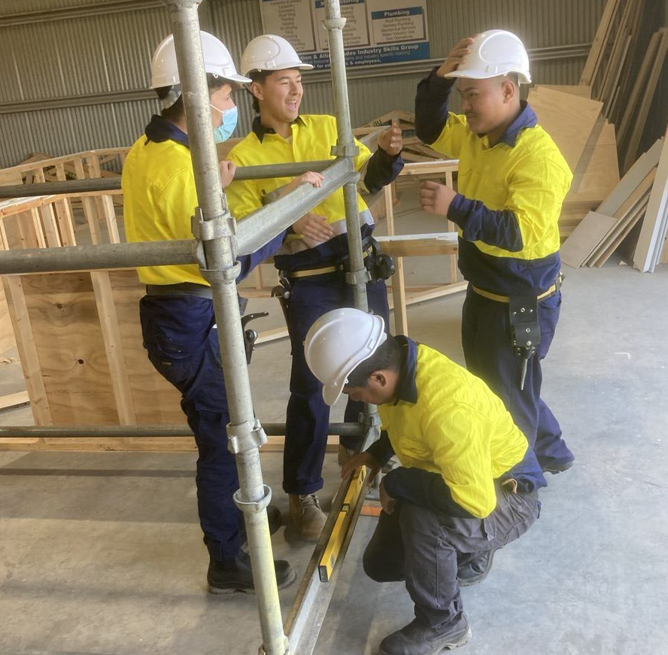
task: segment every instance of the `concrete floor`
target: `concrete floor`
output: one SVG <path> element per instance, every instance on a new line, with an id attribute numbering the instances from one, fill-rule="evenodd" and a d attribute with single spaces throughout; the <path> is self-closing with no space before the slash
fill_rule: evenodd
<path id="1" fill-rule="evenodd" d="M 542 495 L 542 517 L 527 535 L 497 555 L 492 572 L 484 584 L 462 591 L 474 636 L 462 653 L 485 655 L 529 652 L 533 655 L 668 654 L 668 560 L 667 447 L 668 350 L 664 331 L 668 321 L 668 266 L 646 276 L 612 262 L 601 270 L 566 270 L 562 318 L 545 370 L 544 396 L 559 419 L 577 461 L 573 470 L 552 479 Z M 255 653 L 261 641 L 254 596 L 213 597 L 205 592 L 206 556 L 196 518 L 193 454 L 0 452 L 0 653 L 128 655 L 167 653 L 175 655 L 243 655 Z M 376 520 L 362 517 L 353 541 L 316 650 L 317 655 L 373 655 L 381 638 L 412 620 L 412 606 L 402 584 L 379 585 L 365 578 L 360 559 Z M 290 358 L 284 341 L 258 347 L 251 371 L 258 413 L 264 421 L 283 420 Z M 461 361 L 459 319 L 462 294 L 409 308 L 410 335 Z M 287 527 L 274 536 L 275 555 L 289 559 L 301 575 L 311 552 Z M 280 491 L 281 455 L 263 454 L 266 481 L 275 489 L 275 503 L 285 512 L 288 503 Z M 420 284 L 442 275 L 443 259 L 429 265 L 407 260 L 410 282 Z M 339 471 L 331 454 L 325 466 L 326 487 L 321 495 L 326 504 L 335 491 Z M 2 424 L 30 423 L 25 409 L 0 413 Z M 296 592 L 297 584 L 280 594 L 285 615 Z M 0 369 L 5 394 L 21 388 L 8 388 L 11 363 Z M 275 315 L 262 329 L 280 324 Z M 421 222 L 420 231 L 436 229 Z"/>

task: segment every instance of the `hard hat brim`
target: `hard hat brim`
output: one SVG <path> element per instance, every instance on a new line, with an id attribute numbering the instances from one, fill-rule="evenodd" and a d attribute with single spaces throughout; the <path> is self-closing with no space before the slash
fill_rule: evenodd
<path id="1" fill-rule="evenodd" d="M 329 386 L 323 386 L 322 394 L 324 402 L 330 407 L 334 405 L 338 400 L 342 394 L 343 388 L 333 385 Z"/>
<path id="2" fill-rule="evenodd" d="M 479 79 L 491 79 L 495 77 L 501 77 L 513 73 L 517 75 L 522 84 L 531 84 L 531 77 L 518 71 L 507 71 L 503 73 L 484 73 L 479 71 L 463 70 L 455 70 L 442 76 L 445 78 L 450 79 L 460 78 L 473 79 L 481 80 Z"/>

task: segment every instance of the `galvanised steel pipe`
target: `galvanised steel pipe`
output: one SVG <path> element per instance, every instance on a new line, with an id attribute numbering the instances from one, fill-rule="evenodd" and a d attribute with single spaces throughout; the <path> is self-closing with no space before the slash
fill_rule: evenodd
<path id="1" fill-rule="evenodd" d="M 0 438 L 85 438 L 141 438 L 162 437 L 173 438 L 193 435 L 189 426 L 159 425 L 144 425 L 140 426 L 66 426 L 53 427 L 33 426 L 0 426 Z M 363 436 L 366 432 L 365 428 L 358 423 L 330 423 L 328 431 L 328 435 L 349 436 Z M 263 425 L 263 429 L 268 436 L 283 436 L 285 432 L 285 423 L 268 423 Z"/>
<path id="2" fill-rule="evenodd" d="M 226 328 L 218 330 L 231 421 L 228 431 L 231 452 L 235 452 L 241 490 L 235 500 L 244 513 L 255 588 L 258 604 L 264 651 L 267 655 L 285 655 L 290 647 L 283 631 L 279 599 L 266 511 L 261 511 L 268 503 L 272 491 L 263 482 L 258 446 L 262 443 L 263 433 L 254 415 L 235 280 L 238 269 L 235 263 L 231 225 L 233 221 L 220 185 L 218 162 L 214 143 L 197 8 L 200 0 L 165 0 L 170 9 L 179 74 L 182 88 L 197 191 L 203 222 L 201 230 L 210 230 L 212 238 L 203 240 L 206 268 L 201 271 L 211 284 L 217 324 Z"/>
<path id="3" fill-rule="evenodd" d="M 358 178 L 358 174 L 353 169 L 353 161 L 344 158 L 337 160 L 332 160 L 329 167 L 323 172 L 324 180 L 321 188 L 315 188 L 307 183 L 302 184 L 290 193 L 247 216 L 237 223 L 236 245 L 238 255 L 250 254 L 268 242 L 277 234 L 291 225 L 299 218 L 325 199 L 345 183 Z"/>
<path id="4" fill-rule="evenodd" d="M 0 198 L 17 198 L 49 195 L 72 194 L 91 192 L 116 191 L 121 189 L 121 177 L 112 177 L 19 185 L 0 186 Z M 270 179 L 281 177 L 294 177 L 310 171 L 320 172 L 332 165 L 333 160 L 316 160 L 309 162 L 296 162 L 242 167 L 238 167 L 235 173 L 234 180 Z"/>
<path id="5" fill-rule="evenodd" d="M 358 149 L 355 145 L 351 123 L 346 72 L 343 33 L 346 19 L 342 17 L 339 0 L 326 0 L 326 19 L 324 23 L 328 31 L 334 102 L 338 136 L 335 152 L 340 157 L 345 157 L 353 164 Z M 355 307 L 363 311 L 368 311 L 366 284 L 368 277 L 364 264 L 356 184 L 351 182 L 343 187 L 344 199 L 346 214 L 347 234 L 349 253 L 350 271 L 347 275 L 348 282 L 353 286 L 354 300 Z"/>
<path id="6" fill-rule="evenodd" d="M 180 241 L 144 242 L 125 244 L 105 244 L 86 246 L 71 246 L 56 248 L 43 248 L 0 251 L 0 275 L 40 273 L 100 269 L 131 268 L 150 266 L 197 263 L 197 242 L 193 240 L 178 240 Z"/>

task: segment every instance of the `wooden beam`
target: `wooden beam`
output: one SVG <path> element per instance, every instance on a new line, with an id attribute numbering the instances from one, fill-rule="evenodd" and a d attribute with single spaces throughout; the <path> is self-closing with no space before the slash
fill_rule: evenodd
<path id="1" fill-rule="evenodd" d="M 30 403 L 29 395 L 27 391 L 23 391 L 17 393 L 5 395 L 0 397 L 0 410 L 11 408 L 29 403 Z"/>

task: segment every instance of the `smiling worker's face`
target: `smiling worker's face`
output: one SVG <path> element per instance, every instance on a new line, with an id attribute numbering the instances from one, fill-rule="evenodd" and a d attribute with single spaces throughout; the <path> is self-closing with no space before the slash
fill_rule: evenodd
<path id="1" fill-rule="evenodd" d="M 292 123 L 298 116 L 303 93 L 301 77 L 301 71 L 297 69 L 287 69 L 274 72 L 258 82 L 254 82 L 251 86 L 252 93 L 259 101 L 262 118 L 273 122 Z"/>

